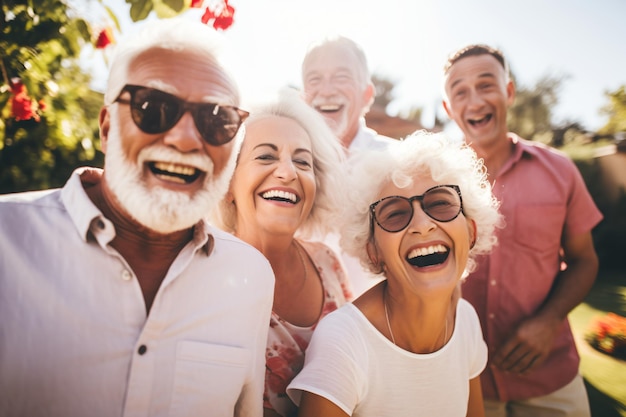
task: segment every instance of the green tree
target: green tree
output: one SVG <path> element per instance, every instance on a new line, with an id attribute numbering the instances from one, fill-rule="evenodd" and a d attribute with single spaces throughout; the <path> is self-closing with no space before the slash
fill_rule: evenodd
<path id="1" fill-rule="evenodd" d="M 626 85 L 623 85 L 614 91 L 606 93 L 609 103 L 601 109 L 601 113 L 608 115 L 609 119 L 606 125 L 601 128 L 599 132 L 601 134 L 613 134 L 626 131 Z"/>
<path id="2" fill-rule="evenodd" d="M 558 94 L 564 77 L 543 76 L 534 86 L 530 87 L 517 86 L 515 103 L 509 108 L 508 119 L 509 130 L 518 134 L 522 137 L 532 140 L 537 139 L 537 136 L 544 135 L 552 132 L 552 118 L 553 114 L 552 109 L 558 102 Z"/>
<path id="3" fill-rule="evenodd" d="M 0 193 L 55 187 L 62 185 L 75 167 L 87 164 L 99 166 L 102 162 L 102 155 L 99 151 L 98 130 L 98 113 L 103 97 L 89 88 L 90 76 L 83 73 L 79 65 L 78 58 L 82 46 L 93 41 L 89 22 L 77 16 L 60 0 L 17 1 L 5 0 L 0 10 L 0 21 L 3 25 L 0 29 L 0 67 L 2 71 L 2 85 L 0 92 Z M 25 118 L 21 116 L 13 105 L 13 99 L 18 96 L 11 90 L 17 81 L 26 88 L 24 100 L 32 100 L 33 112 Z"/>
<path id="4" fill-rule="evenodd" d="M 376 92 L 373 105 L 386 110 L 386 109 L 390 102 L 394 99 L 393 92 L 395 87 L 395 83 L 391 80 L 383 76 L 379 76 L 374 74 L 372 77 L 372 81 L 375 87 Z"/>

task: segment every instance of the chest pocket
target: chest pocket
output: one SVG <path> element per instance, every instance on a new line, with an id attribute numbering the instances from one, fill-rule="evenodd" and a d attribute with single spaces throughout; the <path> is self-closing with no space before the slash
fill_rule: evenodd
<path id="1" fill-rule="evenodd" d="M 252 357 L 251 352 L 244 348 L 187 341 L 182 341 L 178 343 L 173 395 L 170 411 L 171 416 L 194 416 L 207 415 L 208 411 L 217 416 L 233 414 L 234 407 L 245 384 Z"/>
<path id="2" fill-rule="evenodd" d="M 514 236 L 508 236 L 513 239 L 517 244 L 524 248 L 541 251 L 556 250 L 560 249 L 562 231 L 565 219 L 566 209 L 563 205 L 520 205 L 515 209 L 515 219 L 507 219 L 507 223 L 515 225 L 512 231 Z"/>

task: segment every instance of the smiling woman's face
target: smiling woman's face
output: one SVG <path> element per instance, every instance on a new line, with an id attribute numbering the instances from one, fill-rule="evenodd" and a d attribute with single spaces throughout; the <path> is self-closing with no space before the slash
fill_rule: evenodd
<path id="1" fill-rule="evenodd" d="M 229 198 L 233 198 L 237 211 L 236 230 L 239 237 L 255 235 L 262 231 L 273 234 L 294 234 L 307 218 L 312 208 L 316 193 L 316 186 L 311 141 L 306 131 L 296 122 L 289 118 L 277 116 L 268 116 L 250 122 L 246 127 L 246 134 L 237 165 L 231 184 Z"/>
<path id="2" fill-rule="evenodd" d="M 427 215 L 422 209 L 419 203 L 416 199 L 413 203 L 413 216 L 407 227 L 400 231 L 393 233 L 384 230 L 375 223 L 374 228 L 374 248 L 370 248 L 370 254 L 374 250 L 379 262 L 383 262 L 385 266 L 385 275 L 388 279 L 397 281 L 408 290 L 427 291 L 437 289 L 447 289 L 452 290 L 464 272 L 468 257 L 470 244 L 475 234 L 472 220 L 468 221 L 462 213 L 449 222 L 437 221 Z M 395 195 L 408 198 L 422 194 L 430 188 L 441 185 L 428 176 L 416 176 L 412 185 L 401 189 L 391 182 L 383 185 L 377 199 Z"/>

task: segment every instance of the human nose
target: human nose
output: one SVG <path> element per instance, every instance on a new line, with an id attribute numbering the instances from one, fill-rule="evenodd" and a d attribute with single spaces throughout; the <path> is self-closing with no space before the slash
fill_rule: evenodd
<path id="1" fill-rule="evenodd" d="M 291 159 L 283 159 L 279 160 L 278 164 L 275 170 L 274 169 L 274 174 L 276 177 L 285 181 L 289 181 L 294 180 L 297 176 L 296 169 Z"/>
<path id="2" fill-rule="evenodd" d="M 320 81 L 317 88 L 317 93 L 318 95 L 327 96 L 335 94 L 336 89 L 331 79 L 329 79 L 325 78 Z"/>
<path id="3" fill-rule="evenodd" d="M 482 106 L 485 102 L 482 96 L 479 92 L 474 89 L 473 89 L 469 91 L 469 96 L 468 105 L 472 108 L 477 108 Z"/>
<path id="4" fill-rule="evenodd" d="M 412 201 L 413 215 L 408 225 L 408 231 L 412 233 L 425 234 L 435 229 L 437 226 L 436 222 L 425 212 L 420 201 L 416 199 Z"/>
<path id="5" fill-rule="evenodd" d="M 191 112 L 186 111 L 173 127 L 164 134 L 164 144 L 175 148 L 181 152 L 192 152 L 203 148 L 204 142 L 196 126 Z"/>

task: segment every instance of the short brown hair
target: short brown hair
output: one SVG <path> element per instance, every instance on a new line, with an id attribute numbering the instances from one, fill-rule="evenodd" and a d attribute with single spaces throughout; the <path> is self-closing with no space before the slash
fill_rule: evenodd
<path id="1" fill-rule="evenodd" d="M 485 54 L 493 56 L 503 67 L 508 77 L 509 73 L 509 69 L 508 64 L 503 54 L 499 49 L 483 44 L 471 44 L 460 49 L 450 55 L 444 67 L 444 74 L 448 74 L 448 73 L 453 65 L 460 60 L 466 57 L 473 56 L 485 55 Z"/>

